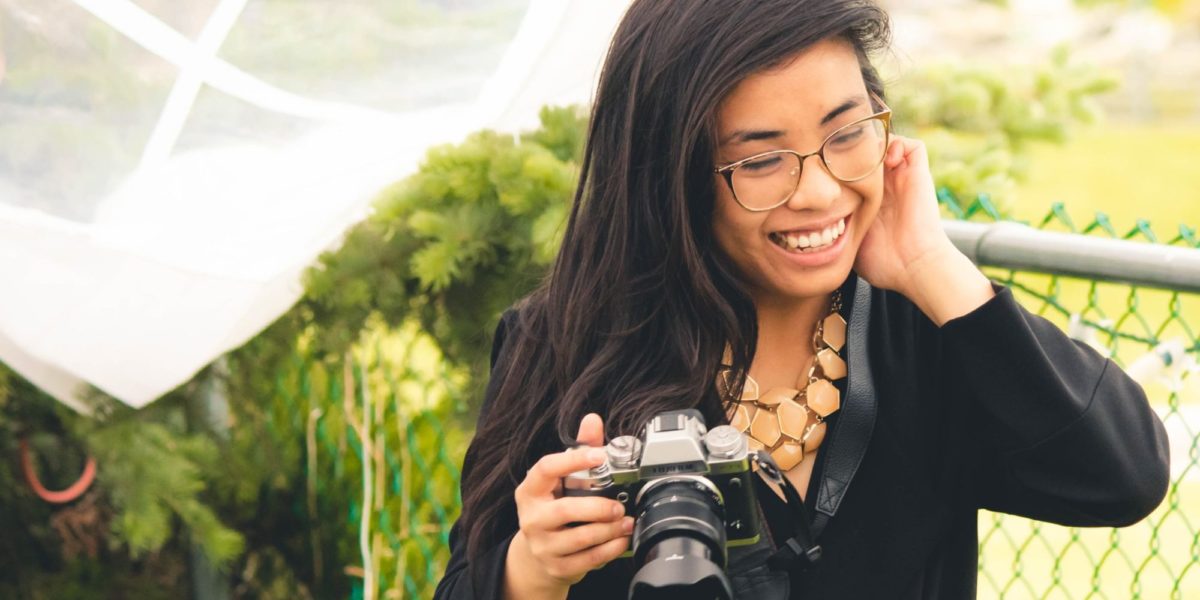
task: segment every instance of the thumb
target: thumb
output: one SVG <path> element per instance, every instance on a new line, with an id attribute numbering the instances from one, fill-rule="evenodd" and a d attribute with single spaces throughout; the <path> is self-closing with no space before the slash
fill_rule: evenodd
<path id="1" fill-rule="evenodd" d="M 582 445 L 597 447 L 604 445 L 604 431 L 602 418 L 597 413 L 588 413 L 582 420 L 576 441 Z"/>

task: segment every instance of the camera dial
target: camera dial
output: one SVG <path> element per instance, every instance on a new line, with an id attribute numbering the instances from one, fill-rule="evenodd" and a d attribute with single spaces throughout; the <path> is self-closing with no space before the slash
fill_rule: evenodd
<path id="1" fill-rule="evenodd" d="M 623 469 L 629 469 L 636 468 L 641 457 L 642 443 L 640 439 L 634 436 L 625 435 L 617 437 L 610 441 L 606 448 L 608 459 L 614 468 Z"/>
<path id="2" fill-rule="evenodd" d="M 704 438 L 704 443 L 711 457 L 724 459 L 733 458 L 745 449 L 747 445 L 744 435 L 732 426 L 726 425 L 720 425 L 708 431 Z"/>

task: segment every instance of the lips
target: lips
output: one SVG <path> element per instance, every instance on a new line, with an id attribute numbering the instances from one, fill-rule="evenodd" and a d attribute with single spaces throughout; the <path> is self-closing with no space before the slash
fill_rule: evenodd
<path id="1" fill-rule="evenodd" d="M 843 217 L 821 228 L 772 232 L 768 236 L 771 241 L 785 250 L 791 252 L 818 252 L 833 245 L 845 232 L 847 217 Z"/>

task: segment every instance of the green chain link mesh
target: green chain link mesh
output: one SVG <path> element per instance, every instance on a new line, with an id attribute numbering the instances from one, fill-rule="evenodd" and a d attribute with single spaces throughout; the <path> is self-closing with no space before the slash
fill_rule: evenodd
<path id="1" fill-rule="evenodd" d="M 982 511 L 979 520 L 979 598 L 1102 598 L 1177 599 L 1200 594 L 1200 532 L 1195 523 L 1200 517 L 1200 472 L 1197 468 L 1200 418 L 1200 379 L 1191 368 L 1200 356 L 1200 337 L 1187 318 L 1200 315 L 1200 299 L 1195 294 L 1000 269 L 984 268 L 991 278 L 1012 288 L 1023 305 L 1085 339 L 1127 369 L 1137 361 L 1154 360 L 1150 353 L 1170 346 L 1187 353 L 1142 383 L 1171 436 L 1172 476 L 1167 498 L 1151 515 L 1132 527 L 1121 529 L 1069 528 Z M 1195 229 L 1181 225 L 1163 241 L 1145 220 L 1138 220 L 1130 230 L 1119 230 L 1103 212 L 1081 227 L 1074 222 L 1059 202 L 1038 222 L 1029 224 L 1040 229 L 1200 249 Z M 981 221 L 999 220 L 999 213 L 984 195 L 964 207 L 944 191 L 939 198 L 944 208 L 957 218 Z"/>
<path id="2" fill-rule="evenodd" d="M 354 549 L 361 562 L 344 568 L 356 581 L 353 598 L 430 598 L 448 557 L 448 533 L 461 508 L 458 492 L 459 466 L 471 435 L 461 416 L 467 412 L 462 375 L 444 368 L 434 344 L 415 327 L 390 332 L 377 328 L 364 334 L 364 342 L 340 367 L 321 363 L 299 350 L 291 372 L 280 374 L 280 393 L 284 400 L 278 418 L 308 420 L 291 426 L 306 431 L 308 514 L 319 517 L 323 505 L 341 497 L 351 509 L 329 525 L 341 532 L 333 536 Z M 1143 384 L 1172 437 L 1172 481 L 1167 499 L 1152 515 L 1132 527 L 1119 530 L 1068 528 L 983 511 L 979 519 L 979 598 L 1181 598 L 1200 593 L 1200 469 L 1196 468 L 1200 452 L 1200 379 L 1179 363 L 1166 368 L 1163 376 Z M 1186 315 L 1200 315 L 1197 295 L 985 267 L 988 276 L 1012 288 L 1025 307 L 1088 339 L 1093 345 L 1126 367 L 1165 343 L 1176 343 L 1192 361 L 1200 356 L 1200 339 Z M 1200 248 L 1196 231 L 1183 225 L 1162 240 L 1145 220 L 1122 232 L 1102 213 L 1080 228 L 1060 204 L 1055 204 L 1035 228 L 1196 248 Z M 944 209 L 957 219 L 1000 220 L 1000 213 L 985 195 L 964 206 L 944 191 L 938 195 Z"/>

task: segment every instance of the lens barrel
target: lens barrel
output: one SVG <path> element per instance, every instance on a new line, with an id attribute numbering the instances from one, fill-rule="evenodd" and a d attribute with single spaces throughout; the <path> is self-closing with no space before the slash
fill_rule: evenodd
<path id="1" fill-rule="evenodd" d="M 702 600 L 716 599 L 727 600 L 732 598 L 732 585 L 723 571 L 726 562 L 724 513 L 723 500 L 709 481 L 696 476 L 680 476 L 651 481 L 637 502 L 637 525 L 633 534 L 634 563 L 639 568 L 630 585 L 630 600 L 659 600 L 679 598 Z"/>

